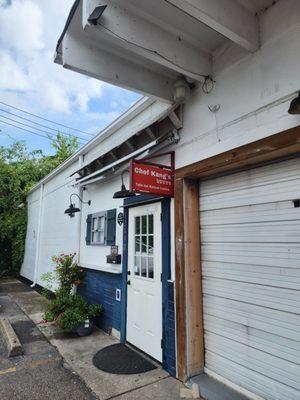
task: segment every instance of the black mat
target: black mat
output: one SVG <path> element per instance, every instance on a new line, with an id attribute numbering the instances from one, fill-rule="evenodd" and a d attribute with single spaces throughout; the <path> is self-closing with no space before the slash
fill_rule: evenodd
<path id="1" fill-rule="evenodd" d="M 135 351 L 123 344 L 119 343 L 106 347 L 95 354 L 93 358 L 93 364 L 99 369 L 105 372 L 116 374 L 133 374 L 146 372 L 157 368 L 156 366 Z"/>

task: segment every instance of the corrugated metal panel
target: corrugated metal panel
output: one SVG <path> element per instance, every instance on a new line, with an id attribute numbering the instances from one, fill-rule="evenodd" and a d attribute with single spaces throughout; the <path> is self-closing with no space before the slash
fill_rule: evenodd
<path id="1" fill-rule="evenodd" d="M 300 198 L 300 158 L 282 162 L 203 182 L 200 186 L 200 203 L 203 282 L 203 299 L 206 357 L 206 368 L 215 373 L 268 400 L 300 400 L 300 208 L 295 208 L 292 200 Z"/>

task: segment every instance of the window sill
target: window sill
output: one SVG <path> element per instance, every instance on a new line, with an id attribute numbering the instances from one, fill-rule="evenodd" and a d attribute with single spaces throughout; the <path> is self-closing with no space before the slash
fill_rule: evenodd
<path id="1" fill-rule="evenodd" d="M 121 274 L 122 272 L 122 265 L 120 264 L 116 265 L 112 264 L 105 266 L 99 266 L 91 264 L 84 263 L 80 262 L 80 266 L 84 268 L 110 273 L 115 274 Z"/>

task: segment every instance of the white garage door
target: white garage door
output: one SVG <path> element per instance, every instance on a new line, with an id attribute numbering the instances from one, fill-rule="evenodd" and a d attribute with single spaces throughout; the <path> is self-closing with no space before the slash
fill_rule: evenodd
<path id="1" fill-rule="evenodd" d="M 298 158 L 206 181 L 200 183 L 200 195 L 204 312 L 206 370 L 213 372 L 265 399 L 272 400 L 300 400 L 300 209 L 293 200 L 300 199 L 300 158 Z"/>

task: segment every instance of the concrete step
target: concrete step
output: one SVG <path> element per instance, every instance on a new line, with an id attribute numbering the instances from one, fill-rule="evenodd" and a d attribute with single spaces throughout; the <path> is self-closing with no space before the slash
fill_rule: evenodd
<path id="1" fill-rule="evenodd" d="M 10 322 L 7 318 L 0 318 L 0 332 L 2 339 L 7 351 L 8 357 L 12 357 L 22 355 L 23 353 L 23 349 L 21 344 Z"/>
<path id="2" fill-rule="evenodd" d="M 194 377 L 186 384 L 190 387 L 195 384 L 198 385 L 201 398 L 209 400 L 249 400 L 249 398 L 241 394 L 213 378 L 204 373 Z"/>

